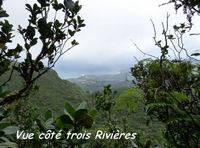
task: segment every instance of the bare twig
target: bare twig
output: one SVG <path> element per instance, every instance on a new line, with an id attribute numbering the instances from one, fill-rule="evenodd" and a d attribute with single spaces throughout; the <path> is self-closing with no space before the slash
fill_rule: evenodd
<path id="1" fill-rule="evenodd" d="M 190 36 L 196 35 L 200 35 L 200 33 L 191 33 Z"/>
<path id="2" fill-rule="evenodd" d="M 138 50 L 145 56 L 146 55 L 157 59 L 159 58 L 155 56 L 144 52 L 138 47 L 136 43 L 134 43 L 131 39 L 132 44 L 133 43 L 137 50 Z"/>

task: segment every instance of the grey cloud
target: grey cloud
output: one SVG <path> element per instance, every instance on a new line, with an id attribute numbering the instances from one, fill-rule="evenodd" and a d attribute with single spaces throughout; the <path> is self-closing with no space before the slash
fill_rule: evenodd
<path id="1" fill-rule="evenodd" d="M 134 56 L 140 59 L 144 56 L 133 46 L 130 40 L 131 39 L 144 51 L 149 53 L 159 55 L 159 50 L 155 48 L 155 45 L 152 38 L 153 34 L 153 30 L 150 18 L 154 21 L 159 35 L 162 31 L 162 27 L 161 23 L 166 21 L 166 13 L 171 12 L 170 21 L 171 28 L 174 23 L 178 23 L 186 21 L 185 16 L 180 14 L 176 15 L 173 6 L 167 6 L 159 7 L 157 6 L 167 0 L 159 0 L 153 1 L 141 0 L 142 1 L 131 0 L 79 0 L 83 7 L 80 14 L 85 20 L 86 25 L 76 38 L 80 45 L 70 51 L 62 57 L 55 67 L 60 76 L 64 78 L 77 76 L 83 74 L 87 74 L 110 73 L 119 71 L 130 67 L 134 62 Z M 4 5 L 9 12 L 11 17 L 11 21 L 15 23 L 15 26 L 19 25 L 25 25 L 25 20 L 28 16 L 27 12 L 24 7 L 25 2 L 32 3 L 37 1 L 35 0 L 28 0 L 30 1 L 22 0 L 18 1 L 6 0 Z M 198 40 L 194 40 L 187 45 L 195 50 L 199 47 Z M 194 19 L 196 26 L 200 25 L 199 21 Z M 21 41 L 21 38 L 17 37 L 17 41 Z M 196 32 L 197 28 L 192 32 Z"/>

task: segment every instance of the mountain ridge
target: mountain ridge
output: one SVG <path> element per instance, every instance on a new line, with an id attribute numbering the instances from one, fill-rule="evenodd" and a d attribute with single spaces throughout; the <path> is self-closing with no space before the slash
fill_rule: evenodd
<path id="1" fill-rule="evenodd" d="M 125 71 L 114 74 L 110 74 L 94 75 L 86 75 L 80 76 L 82 77 L 68 79 L 69 81 L 78 85 L 84 89 L 88 91 L 95 92 L 93 91 L 98 91 L 103 89 L 103 86 L 110 84 L 115 89 L 126 87 L 130 87 L 133 86 L 132 80 L 134 79 L 129 72 Z"/>
<path id="2" fill-rule="evenodd" d="M 35 83 L 34 85 L 38 87 L 40 89 L 31 92 L 29 96 L 30 100 L 30 102 L 38 107 L 39 111 L 44 112 L 48 110 L 52 110 L 55 114 L 59 114 L 63 113 L 64 102 L 68 101 L 73 105 L 78 105 L 80 102 L 88 100 L 89 96 L 84 90 L 77 85 L 67 80 L 64 80 L 60 78 L 55 70 L 50 70 L 39 78 Z M 10 91 L 18 90 L 23 86 L 22 84 L 23 82 L 21 78 L 18 74 L 17 72 L 14 72 L 12 77 L 11 79 L 8 83 L 5 88 Z M 9 73 L 6 74 L 0 77 L 0 81 L 1 83 L 8 78 L 9 74 Z"/>

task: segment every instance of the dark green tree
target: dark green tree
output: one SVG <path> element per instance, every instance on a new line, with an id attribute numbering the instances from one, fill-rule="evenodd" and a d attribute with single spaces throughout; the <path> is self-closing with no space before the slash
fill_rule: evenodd
<path id="1" fill-rule="evenodd" d="M 173 3 L 175 7 L 176 12 L 177 11 L 181 8 L 183 9 L 183 13 L 186 14 L 187 18 L 188 22 L 189 20 L 190 25 L 192 25 L 192 16 L 193 18 L 194 14 L 198 14 L 199 16 L 200 12 L 200 1 L 198 0 L 169 0 L 167 4 Z"/>
<path id="2" fill-rule="evenodd" d="M 137 78 L 138 82 L 138 86 L 142 89 L 145 95 L 144 97 L 145 101 L 147 114 L 151 117 L 157 119 L 165 124 L 165 136 L 169 143 L 169 147 L 173 146 L 174 147 L 188 148 L 199 147 L 200 145 L 200 134 L 199 130 L 200 126 L 200 85 L 200 70 L 198 57 L 197 58 L 191 57 L 194 56 L 198 56 L 197 52 L 191 56 L 188 52 L 188 50 L 184 48 L 183 37 L 186 32 L 187 28 L 184 23 L 178 25 L 174 25 L 174 29 L 175 35 L 170 33 L 167 27 L 163 26 L 163 30 L 162 34 L 165 40 L 157 40 L 156 33 L 154 37 L 155 45 L 159 48 L 161 52 L 161 56 L 156 59 L 145 59 L 138 62 L 131 70 L 133 76 Z M 170 59 L 168 57 L 170 48 L 174 50 L 174 58 Z M 186 56 L 181 56 L 184 52 Z M 174 42 L 177 41 L 177 44 Z M 155 25 L 154 28 L 155 31 Z"/>
<path id="3" fill-rule="evenodd" d="M 18 122 L 22 122 L 20 127 L 12 126 L 14 124 L 8 122 L 7 118 L 9 114 L 7 107 L 14 102 L 18 102 L 19 99 L 23 105 L 24 96 L 27 98 L 34 85 L 35 81 L 55 66 L 56 63 L 60 58 L 63 55 L 79 43 L 73 38 L 77 32 L 81 31 L 81 28 L 85 26 L 84 21 L 79 15 L 79 13 L 81 6 L 78 1 L 66 0 L 62 4 L 56 0 L 38 0 L 31 6 L 30 4 L 26 4 L 25 8 L 29 13 L 28 25 L 25 27 L 19 25 L 17 31 L 22 36 L 24 43 L 22 44 L 17 44 L 15 48 L 8 47 L 8 43 L 14 41 L 14 36 L 13 32 L 14 28 L 13 24 L 10 24 L 6 17 L 10 17 L 3 8 L 3 1 L 0 0 L 0 72 L 0 76 L 4 75 L 8 75 L 8 79 L 0 83 L 0 147 L 56 147 L 60 145 L 64 147 L 73 147 L 78 146 L 85 142 L 74 139 L 67 141 L 65 135 L 67 131 L 76 132 L 80 132 L 85 128 L 89 128 L 92 126 L 94 118 L 93 119 L 94 112 L 89 113 L 84 102 L 78 108 L 74 109 L 69 103 L 65 103 L 65 114 L 57 118 L 53 117 L 51 112 L 49 110 L 42 119 L 35 113 L 33 108 L 27 104 L 26 107 L 18 105 L 19 109 L 16 109 L 17 119 L 19 116 Z M 12 78 L 14 72 L 18 73 L 23 82 L 23 86 L 14 91 L 5 91 L 5 86 Z M 55 132 L 62 131 L 62 136 L 61 140 L 42 140 L 38 139 L 37 134 L 48 130 L 50 129 Z M 36 136 L 32 141 L 20 142 L 20 140 L 16 140 L 16 136 L 11 136 L 18 130 L 25 130 L 28 132 L 33 132 Z M 22 58 L 25 60 L 19 60 L 23 52 L 26 55 Z M 33 56 L 33 52 L 38 54 Z M 42 45 L 39 47 L 35 45 L 37 45 Z"/>
<path id="4" fill-rule="evenodd" d="M 32 5 L 26 4 L 26 8 L 30 14 L 28 21 L 28 25 L 25 27 L 19 25 L 18 29 L 18 33 L 23 37 L 24 44 L 17 44 L 15 48 L 11 49 L 7 47 L 7 43 L 14 41 L 13 29 L 14 29 L 13 25 L 9 23 L 10 22 L 4 18 L 9 16 L 2 7 L 2 2 L 1 0 L 0 15 L 1 20 L 0 23 L 0 46 L 1 50 L 0 55 L 0 76 L 5 73 L 9 71 L 9 78 L 3 82 L 0 83 L 0 87 L 5 86 L 10 80 L 14 71 L 18 72 L 23 80 L 24 86 L 18 90 L 11 92 L 6 95 L 1 99 L 0 104 L 1 105 L 9 104 L 29 94 L 29 91 L 32 87 L 35 81 L 41 76 L 50 70 L 54 66 L 61 56 L 74 47 L 78 45 L 77 41 L 73 39 L 74 35 L 81 30 L 81 28 L 85 26 L 84 21 L 78 14 L 81 8 L 78 1 L 74 2 L 70 0 L 64 3 L 60 3 L 56 0 L 37 0 L 37 2 Z M 18 60 L 23 52 L 25 55 L 24 59 L 22 62 Z M 33 56 L 33 51 L 37 52 L 37 56 Z M 39 48 L 34 45 L 41 45 Z M 44 67 L 44 60 L 47 63 Z"/>
<path id="5" fill-rule="evenodd" d="M 111 85 L 106 85 L 108 86 L 104 86 L 104 88 L 103 92 L 97 92 L 95 96 L 96 100 L 95 106 L 98 111 L 101 112 L 102 112 L 103 116 L 107 119 L 106 120 L 107 127 L 109 127 L 109 130 L 112 131 L 116 130 L 116 129 L 113 117 L 112 112 L 113 112 L 113 108 L 116 102 L 115 97 L 116 99 L 116 91 L 114 91 L 111 89 Z"/>

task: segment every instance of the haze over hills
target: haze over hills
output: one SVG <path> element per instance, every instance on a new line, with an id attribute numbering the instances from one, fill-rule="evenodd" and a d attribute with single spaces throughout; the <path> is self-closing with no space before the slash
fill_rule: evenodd
<path id="1" fill-rule="evenodd" d="M 80 76 L 82 77 L 67 79 L 70 81 L 80 86 L 84 89 L 92 92 L 100 90 L 102 90 L 105 85 L 111 84 L 114 89 L 122 88 L 127 87 L 133 86 L 133 84 L 132 80 L 134 79 L 128 71 L 128 70 L 126 71 L 122 71 L 118 73 L 114 74 L 96 75 L 86 75 Z"/>

